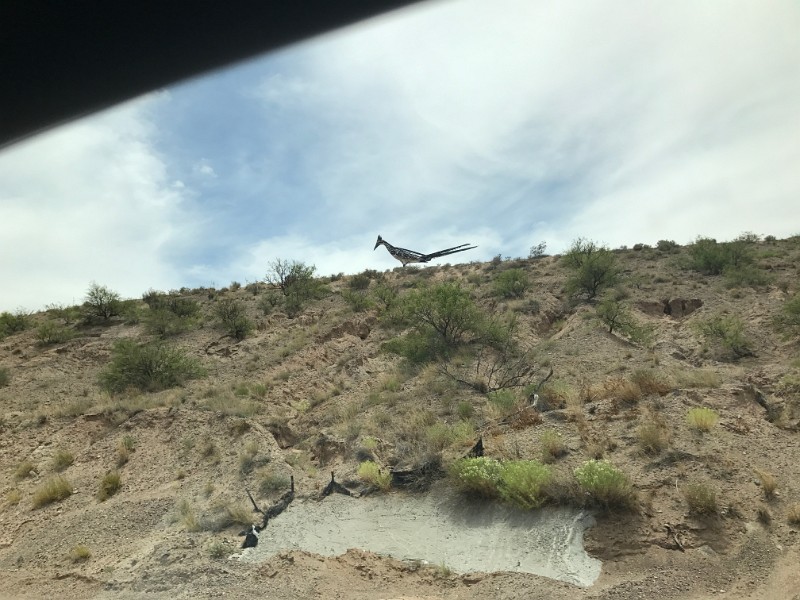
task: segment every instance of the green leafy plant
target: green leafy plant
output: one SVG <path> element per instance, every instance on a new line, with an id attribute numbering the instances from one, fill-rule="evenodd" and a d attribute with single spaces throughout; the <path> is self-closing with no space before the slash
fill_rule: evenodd
<path id="1" fill-rule="evenodd" d="M 9 335 L 21 332 L 29 328 L 31 323 L 29 313 L 21 309 L 12 314 L 12 313 L 5 311 L 0 314 L 0 339 L 2 339 Z"/>
<path id="2" fill-rule="evenodd" d="M 532 509 L 541 506 L 546 499 L 544 491 L 552 476 L 550 468 L 536 461 L 528 460 L 520 460 L 503 463 L 498 488 L 500 496 L 504 501 L 523 509 Z"/>
<path id="3" fill-rule="evenodd" d="M 101 372 L 99 380 L 102 387 L 111 392 L 121 392 L 132 387 L 148 393 L 181 385 L 187 380 L 201 377 L 204 372 L 197 360 L 189 356 L 182 349 L 169 346 L 162 342 L 140 344 L 130 339 L 123 339 L 114 343 L 110 364 Z"/>
<path id="4" fill-rule="evenodd" d="M 582 464 L 574 470 L 574 474 L 580 486 L 589 496 L 593 502 L 607 509 L 634 509 L 636 499 L 635 491 L 628 477 L 621 471 L 606 460 L 598 460 L 592 459 Z"/>
<path id="5" fill-rule="evenodd" d="M 498 485 L 502 476 L 503 468 L 502 463 L 494 459 L 486 457 L 466 458 L 455 461 L 450 467 L 449 474 L 455 486 L 464 492 L 473 493 L 483 497 L 493 498 L 499 496 Z"/>
<path id="6" fill-rule="evenodd" d="M 11 380 L 10 371 L 7 367 L 0 367 L 0 388 L 8 386 Z"/>

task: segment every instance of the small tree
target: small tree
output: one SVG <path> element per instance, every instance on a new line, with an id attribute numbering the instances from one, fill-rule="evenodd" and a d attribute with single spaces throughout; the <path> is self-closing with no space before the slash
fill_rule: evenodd
<path id="1" fill-rule="evenodd" d="M 616 294 L 609 294 L 603 298 L 596 308 L 596 312 L 598 317 L 608 328 L 609 333 L 613 333 L 614 328 L 623 329 L 632 322 L 630 311 L 628 304 Z"/>
<path id="2" fill-rule="evenodd" d="M 277 259 L 269 264 L 270 270 L 265 277 L 265 282 L 279 289 L 284 297 L 284 306 L 289 316 L 294 316 L 300 313 L 307 301 L 321 297 L 324 293 L 324 286 L 313 276 L 316 270 L 315 266 L 306 265 L 302 262 Z"/>
<path id="3" fill-rule="evenodd" d="M 603 290 L 618 283 L 619 273 L 614 254 L 605 246 L 601 246 L 592 241 L 579 238 L 573 244 L 563 258 L 568 268 L 572 269 L 573 275 L 567 280 L 567 291 L 572 294 L 586 294 L 588 300 L 592 300 Z"/>
<path id="4" fill-rule="evenodd" d="M 546 256 L 546 243 L 544 241 L 530 247 L 529 254 L 529 258 L 532 259 L 542 258 L 542 257 Z"/>
<path id="5" fill-rule="evenodd" d="M 112 317 L 120 315 L 122 310 L 122 304 L 120 296 L 117 292 L 112 291 L 108 287 L 92 282 L 86 296 L 84 306 L 86 320 L 91 322 L 99 320 L 105 322 L 109 321 Z"/>

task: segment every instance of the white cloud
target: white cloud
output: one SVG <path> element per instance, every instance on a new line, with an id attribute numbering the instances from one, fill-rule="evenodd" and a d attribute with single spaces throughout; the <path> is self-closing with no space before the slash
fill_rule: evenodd
<path id="1" fill-rule="evenodd" d="M 203 158 L 195 163 L 193 166 L 193 171 L 194 173 L 203 177 L 217 178 L 217 174 L 214 169 L 211 165 L 209 159 Z"/>
<path id="2" fill-rule="evenodd" d="M 792 4 L 739 2 L 711 5 L 685 1 L 639 5 L 614 1 L 593 3 L 462 0 L 425 5 L 318 40 L 306 53 L 305 69 L 291 77 L 273 78 L 261 88 L 268 106 L 304 105 L 310 117 L 325 111 L 327 123 L 339 123 L 317 150 L 315 180 L 344 231 L 393 228 L 409 245 L 433 238 L 443 226 L 467 233 L 478 224 L 493 229 L 507 244 L 504 254 L 524 254 L 530 244 L 548 235 L 553 249 L 580 235 L 619 244 L 673 237 L 687 242 L 700 232 L 729 238 L 747 228 L 783 236 L 797 232 L 800 180 L 794 171 L 800 157 L 800 45 L 800 14 Z"/>
<path id="3" fill-rule="evenodd" d="M 168 286 L 176 280 L 176 275 L 159 254 L 167 242 L 182 235 L 180 213 L 181 191 L 167 178 L 164 161 L 153 151 L 148 112 L 158 100 L 151 97 L 133 102 L 93 118 L 79 121 L 12 147 L 0 154 L 0 269 L 6 282 L 0 289 L 0 309 L 7 310 L 22 307 L 37 309 L 48 303 L 80 303 L 91 281 L 106 285 L 128 297 L 136 297 L 151 286 Z"/>

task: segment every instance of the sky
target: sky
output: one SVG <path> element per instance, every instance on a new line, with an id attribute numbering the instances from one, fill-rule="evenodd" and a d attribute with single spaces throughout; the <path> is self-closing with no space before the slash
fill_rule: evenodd
<path id="1" fill-rule="evenodd" d="M 399 267 L 384 248 L 373 249 L 378 233 L 391 243 L 425 253 L 469 242 L 479 248 L 450 257 L 451 262 L 488 261 L 494 256 L 526 257 L 531 247 L 545 241 L 548 253 L 562 253 L 579 236 L 614 247 L 669 239 L 685 245 L 701 235 L 729 240 L 746 231 L 785 237 L 800 233 L 800 6 L 796 1 L 684 0 L 630 2 L 619 0 L 447 0 L 427 3 L 373 19 L 169 88 L 161 89 L 0 151 L 0 310 L 40 310 L 45 304 L 80 304 L 93 281 L 134 299 L 149 289 L 228 285 L 262 280 L 276 258 L 313 264 L 320 275 Z"/>

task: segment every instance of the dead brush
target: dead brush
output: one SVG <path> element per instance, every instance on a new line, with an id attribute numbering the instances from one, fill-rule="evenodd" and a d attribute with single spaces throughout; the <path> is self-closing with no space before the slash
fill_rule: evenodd
<path id="1" fill-rule="evenodd" d="M 670 431 L 664 418 L 660 415 L 651 413 L 644 415 L 645 422 L 637 429 L 637 439 L 639 446 L 643 453 L 651 455 L 655 455 L 666 449 L 669 445 L 671 436 Z"/>
<path id="2" fill-rule="evenodd" d="M 755 469 L 755 473 L 759 479 L 765 498 L 770 499 L 774 498 L 778 484 L 776 477 L 772 473 L 759 469 Z"/>
<path id="3" fill-rule="evenodd" d="M 653 395 L 663 396 L 673 389 L 673 386 L 667 377 L 656 371 L 651 369 L 637 369 L 630 375 L 630 381 L 639 388 L 642 394 L 646 396 Z"/>

